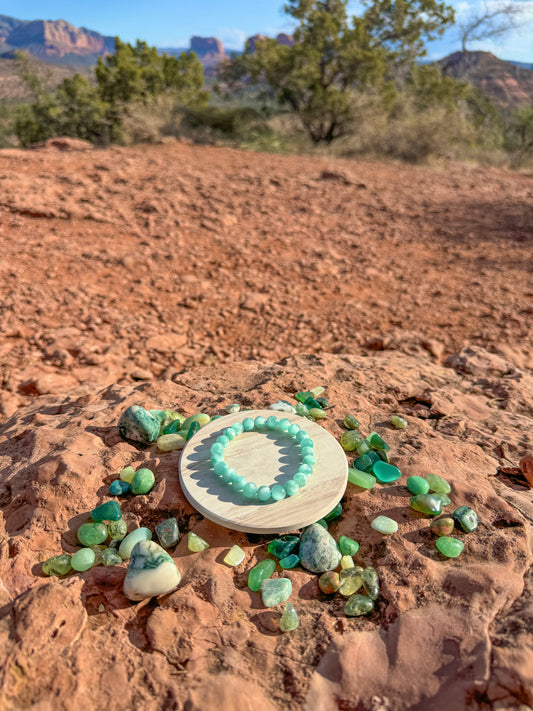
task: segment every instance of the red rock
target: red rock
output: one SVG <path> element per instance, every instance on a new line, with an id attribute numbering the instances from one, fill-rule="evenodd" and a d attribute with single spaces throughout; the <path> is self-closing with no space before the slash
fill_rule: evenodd
<path id="1" fill-rule="evenodd" d="M 519 464 L 521 471 L 528 482 L 533 487 L 533 455 L 526 455 L 521 459 Z"/>

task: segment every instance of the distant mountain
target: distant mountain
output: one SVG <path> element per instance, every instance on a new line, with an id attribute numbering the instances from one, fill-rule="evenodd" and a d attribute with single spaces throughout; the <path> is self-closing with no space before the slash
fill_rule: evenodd
<path id="1" fill-rule="evenodd" d="M 533 71 L 522 66 L 499 59 L 489 52 L 456 52 L 434 63 L 439 66 L 444 74 L 463 81 L 469 81 L 487 94 L 497 104 L 503 107 L 513 107 L 533 102 Z"/>

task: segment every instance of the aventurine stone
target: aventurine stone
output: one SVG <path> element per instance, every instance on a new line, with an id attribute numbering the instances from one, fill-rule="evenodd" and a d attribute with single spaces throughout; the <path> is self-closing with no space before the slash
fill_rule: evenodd
<path id="1" fill-rule="evenodd" d="M 130 600 L 137 601 L 168 593 L 176 588 L 181 580 L 181 576 L 172 558 L 161 546 L 150 540 L 142 540 L 136 544 L 131 552 L 131 557 L 123 588 L 125 596 Z"/>
<path id="2" fill-rule="evenodd" d="M 367 489 L 372 489 L 376 484 L 376 478 L 371 474 L 362 471 L 355 468 L 349 468 L 348 473 L 348 480 L 353 484 L 362 488 Z"/>
<path id="3" fill-rule="evenodd" d="M 118 552 L 122 559 L 126 560 L 130 558 L 132 550 L 137 543 L 144 540 L 150 540 L 152 537 L 152 532 L 147 527 L 140 527 L 130 532 L 122 541 L 119 547 Z"/>
<path id="4" fill-rule="evenodd" d="M 153 487 L 155 482 L 155 477 L 152 471 L 147 468 L 142 468 L 137 470 L 131 482 L 131 492 L 136 495 L 148 493 Z"/>
<path id="5" fill-rule="evenodd" d="M 122 517 L 120 506 L 116 501 L 112 500 L 102 504 L 91 511 L 91 517 L 95 522 L 108 521 L 119 521 Z"/>
<path id="6" fill-rule="evenodd" d="M 450 536 L 454 529 L 454 522 L 453 518 L 446 517 L 431 521 L 430 527 L 431 531 L 437 535 L 443 537 Z"/>
<path id="7" fill-rule="evenodd" d="M 474 510 L 466 505 L 463 505 L 455 510 L 452 515 L 456 525 L 466 532 L 472 532 L 478 527 L 478 516 Z"/>
<path id="8" fill-rule="evenodd" d="M 358 616 L 370 613 L 374 608 L 374 602 L 369 598 L 359 594 L 354 594 L 348 600 L 344 608 L 344 613 L 348 616 Z"/>
<path id="9" fill-rule="evenodd" d="M 340 576 L 338 572 L 333 571 L 329 571 L 324 573 L 319 577 L 318 584 L 321 591 L 326 594 L 330 594 L 334 593 L 338 591 L 340 586 Z"/>
<path id="10" fill-rule="evenodd" d="M 81 572 L 88 570 L 95 562 L 95 552 L 89 548 L 81 548 L 72 555 L 71 560 L 71 565 L 74 570 Z"/>
<path id="11" fill-rule="evenodd" d="M 110 485 L 109 489 L 109 493 L 114 496 L 120 496 L 125 494 L 130 491 L 130 484 L 120 479 L 118 479 L 113 481 Z"/>
<path id="12" fill-rule="evenodd" d="M 364 588 L 368 596 L 374 601 L 378 596 L 380 587 L 379 580 L 377 573 L 374 568 L 369 566 L 363 570 L 362 576 L 362 580 Z"/>
<path id="13" fill-rule="evenodd" d="M 398 480 L 401 476 L 400 470 L 396 467 L 381 460 L 374 463 L 373 468 L 373 473 L 380 482 L 385 483 L 389 483 Z"/>
<path id="14" fill-rule="evenodd" d="M 148 445 L 156 440 L 159 434 L 161 424 L 159 419 L 151 414 L 144 408 L 138 405 L 133 405 L 126 409 L 120 418 L 118 425 L 119 434 L 124 440 L 144 445 Z"/>
<path id="15" fill-rule="evenodd" d="M 311 572 L 320 573 L 330 570 L 334 570 L 340 562 L 341 554 L 333 537 L 319 524 L 315 523 L 307 527 L 304 531 L 301 538 L 299 553 L 301 565 Z"/>
<path id="16" fill-rule="evenodd" d="M 200 552 L 209 548 L 209 544 L 203 539 L 199 536 L 193 532 L 188 532 L 188 547 L 189 551 L 194 552 Z"/>
<path id="17" fill-rule="evenodd" d="M 287 534 L 269 543 L 267 547 L 268 551 L 280 559 L 286 557 L 294 551 L 295 551 L 300 544 L 300 537 L 291 534 Z"/>
<path id="18" fill-rule="evenodd" d="M 358 551 L 360 546 L 358 542 L 346 536 L 341 535 L 338 542 L 339 548 L 342 555 L 347 555 L 351 556 L 355 555 Z"/>
<path id="19" fill-rule="evenodd" d="M 414 510 L 431 516 L 435 516 L 440 514 L 442 510 L 442 501 L 430 494 L 419 494 L 410 498 L 409 504 Z"/>
<path id="20" fill-rule="evenodd" d="M 374 519 L 371 523 L 371 527 L 375 530 L 385 535 L 389 535 L 398 532 L 398 523 L 392 519 L 386 516 L 380 515 Z"/>
<path id="21" fill-rule="evenodd" d="M 175 545 L 179 539 L 179 532 L 178 523 L 175 517 L 171 517 L 156 525 L 155 530 L 161 545 L 164 548 L 169 548 Z"/>
<path id="22" fill-rule="evenodd" d="M 460 555 L 464 547 L 463 541 L 452 537 L 443 536 L 438 538 L 435 543 L 436 546 L 440 553 L 446 557 L 450 558 L 454 558 Z"/>
<path id="23" fill-rule="evenodd" d="M 295 629 L 299 626 L 300 622 L 298 615 L 292 603 L 287 602 L 283 613 L 279 623 L 280 629 L 282 632 L 286 632 L 291 631 Z"/>
<path id="24" fill-rule="evenodd" d="M 299 556 L 293 553 L 286 557 L 282 558 L 279 562 L 280 566 L 284 569 L 291 569 L 297 566 L 300 562 Z"/>
<path id="25" fill-rule="evenodd" d="M 451 485 L 442 477 L 438 475 L 433 473 L 426 474 L 426 480 L 430 487 L 430 491 L 434 492 L 447 494 L 451 492 Z"/>
<path id="26" fill-rule="evenodd" d="M 99 523 L 94 522 L 82 524 L 77 531 L 77 538 L 82 545 L 87 547 L 104 543 L 108 536 L 108 528 L 104 523 L 98 522 Z"/>
<path id="27" fill-rule="evenodd" d="M 423 477 L 417 476 L 411 476 L 407 478 L 406 484 L 409 491 L 411 493 L 414 495 L 423 494 L 429 493 L 430 487 L 428 482 Z"/>
<path id="28" fill-rule="evenodd" d="M 245 554 L 244 550 L 237 545 L 234 545 L 227 554 L 224 559 L 224 562 L 228 565 L 233 567 L 238 565 L 245 559 Z"/>
<path id="29" fill-rule="evenodd" d="M 44 574 L 51 576 L 53 575 L 58 576 L 63 576 L 69 573 L 72 569 L 71 560 L 71 556 L 66 554 L 53 556 L 42 563 L 42 570 Z"/>
<path id="30" fill-rule="evenodd" d="M 276 566 L 275 561 L 266 558 L 251 569 L 248 576 L 248 587 L 253 591 L 258 591 L 261 589 L 261 585 L 264 580 L 270 577 L 274 571 Z"/>
<path id="31" fill-rule="evenodd" d="M 286 601 L 289 597 L 292 591 L 292 582 L 287 578 L 281 578 L 271 579 L 270 578 L 263 580 L 261 586 L 262 600 L 265 607 L 273 607 Z"/>
<path id="32" fill-rule="evenodd" d="M 342 514 L 342 512 L 343 508 L 341 503 L 339 502 L 330 513 L 327 514 L 324 518 L 327 522 L 332 521 L 338 519 Z"/>

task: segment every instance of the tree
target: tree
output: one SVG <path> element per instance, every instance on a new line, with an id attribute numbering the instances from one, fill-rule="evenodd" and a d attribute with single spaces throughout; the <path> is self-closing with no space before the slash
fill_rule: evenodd
<path id="1" fill-rule="evenodd" d="M 524 16 L 524 9 L 521 3 L 505 1 L 495 3 L 488 0 L 483 0 L 481 5 L 470 13 L 466 19 L 458 25 L 460 34 L 463 54 L 467 52 L 467 45 L 471 43 L 501 36 L 517 28 Z"/>
<path id="2" fill-rule="evenodd" d="M 246 77 L 253 83 L 265 82 L 276 92 L 278 101 L 288 106 L 299 118 L 313 142 L 330 142 L 353 130 L 353 106 L 355 93 L 370 86 L 378 87 L 383 85 L 388 67 L 405 65 L 423 53 L 424 38 L 430 38 L 443 32 L 447 23 L 453 20 L 453 9 L 434 0 L 363 0 L 366 9 L 360 17 L 347 17 L 347 0 L 289 0 L 284 10 L 299 22 L 294 33 L 294 46 L 279 45 L 275 39 L 256 40 L 254 51 L 248 46 L 243 55 L 228 62 L 222 70 L 221 78 L 231 84 Z"/>

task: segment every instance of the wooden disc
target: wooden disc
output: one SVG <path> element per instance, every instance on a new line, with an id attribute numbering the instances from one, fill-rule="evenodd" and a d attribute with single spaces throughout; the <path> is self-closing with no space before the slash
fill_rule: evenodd
<path id="1" fill-rule="evenodd" d="M 191 438 L 182 452 L 179 473 L 182 488 L 190 504 L 207 518 L 227 528 L 259 534 L 280 533 L 296 530 L 315 522 L 329 513 L 342 498 L 347 485 L 348 465 L 345 453 L 334 437 L 322 427 L 297 415 L 269 410 L 259 410 L 234 413 L 212 421 Z M 266 418 L 274 414 L 279 419 L 286 417 L 306 430 L 313 441 L 317 463 L 305 486 L 295 495 L 279 501 L 260 502 L 248 499 L 234 490 L 214 473 L 210 460 L 210 448 L 224 429 L 247 417 L 254 418 L 261 415 Z M 266 430 L 265 432 L 244 432 L 231 441 L 224 451 L 225 461 L 249 482 L 261 485 L 285 484 L 296 472 L 301 462 L 300 448 L 295 439 L 283 432 Z"/>

